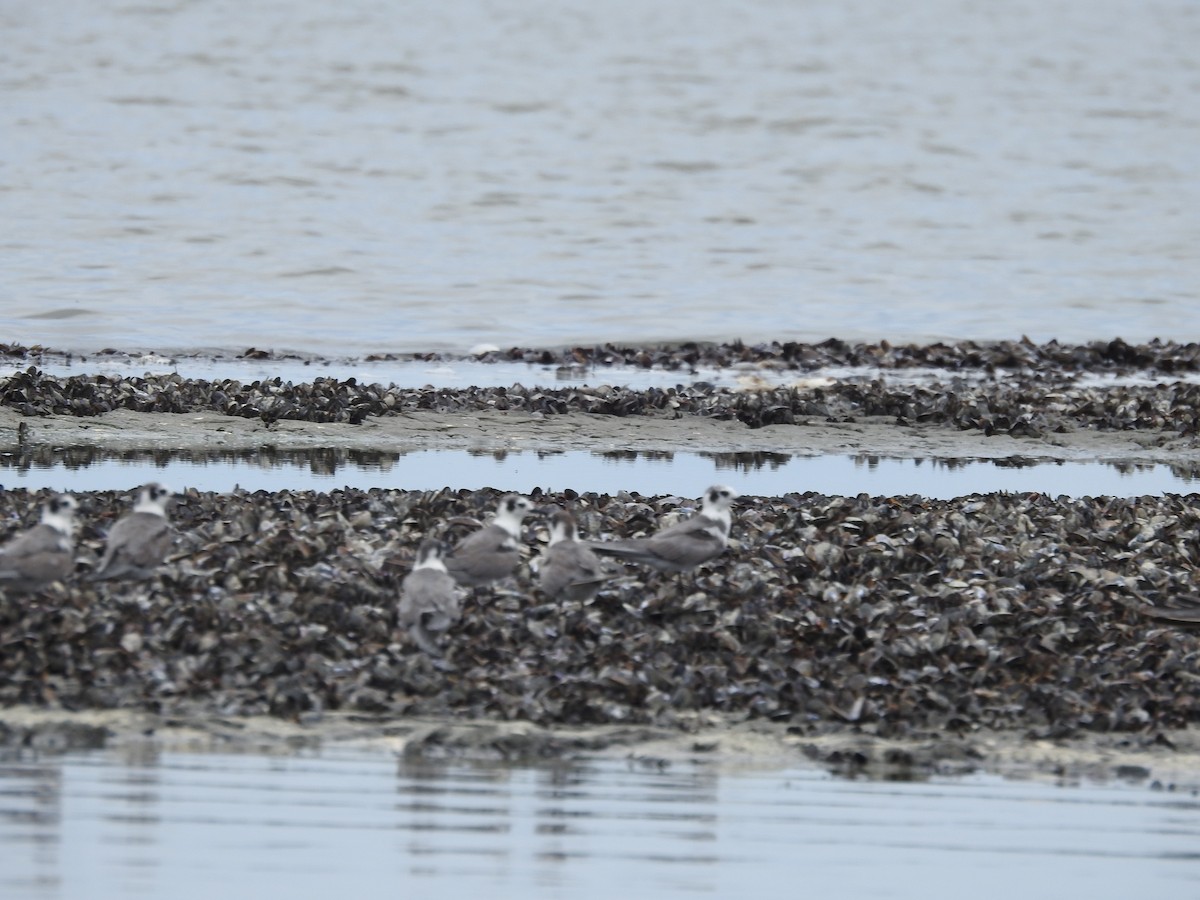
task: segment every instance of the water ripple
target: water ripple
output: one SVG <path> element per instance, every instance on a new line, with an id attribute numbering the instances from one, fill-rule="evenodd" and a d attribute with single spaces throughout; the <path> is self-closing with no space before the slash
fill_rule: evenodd
<path id="1" fill-rule="evenodd" d="M 1141 893 L 1177 895 L 1200 876 L 1200 820 L 1195 799 L 1118 783 L 1091 783 L 1071 788 L 985 776 L 900 783 L 840 780 L 810 769 L 722 773 L 697 762 L 647 770 L 620 761 L 583 759 L 536 769 L 404 762 L 381 752 L 336 751 L 279 757 L 102 752 L 52 757 L 36 765 L 0 760 L 0 891 L 11 900 L 83 895 L 99 900 L 135 892 L 176 897 L 251 896 L 264 888 L 294 896 L 392 896 L 401 886 L 425 896 L 611 897 L 614 892 L 641 895 L 791 896 L 798 865 L 808 889 L 845 896 L 954 897 L 969 878 L 975 898 L 1031 896 L 1067 878 L 1073 892 L 1101 900 Z"/>

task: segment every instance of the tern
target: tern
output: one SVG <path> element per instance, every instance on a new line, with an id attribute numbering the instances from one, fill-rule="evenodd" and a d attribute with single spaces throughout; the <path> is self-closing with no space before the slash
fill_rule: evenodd
<path id="1" fill-rule="evenodd" d="M 60 494 L 48 501 L 43 508 L 40 523 L 14 538 L 0 550 L 0 589 L 10 592 L 26 592 L 36 590 L 55 581 L 64 580 L 72 572 L 74 565 L 74 514 L 79 504 L 69 494 Z"/>
<path id="2" fill-rule="evenodd" d="M 447 631 L 461 616 L 460 596 L 461 588 L 447 570 L 444 560 L 446 545 L 437 539 L 427 539 L 421 544 L 413 570 L 403 579 L 398 614 L 399 620 L 422 650 L 433 656 L 440 656 L 441 652 L 437 644 L 437 637 Z"/>
<path id="3" fill-rule="evenodd" d="M 461 585 L 473 587 L 489 584 L 512 574 L 520 562 L 521 522 L 534 509 L 531 501 L 520 495 L 510 494 L 503 497 L 491 522 L 460 541 L 445 558 L 445 566 L 451 576 Z"/>
<path id="4" fill-rule="evenodd" d="M 688 572 L 720 555 L 727 547 L 732 522 L 731 503 L 740 495 L 728 486 L 713 486 L 706 491 L 698 514 L 659 531 L 649 537 L 605 542 L 591 542 L 590 546 L 597 553 L 649 566 L 661 572 L 676 573 Z"/>
<path id="5" fill-rule="evenodd" d="M 174 495 L 170 489 L 158 483 L 149 483 L 142 488 L 137 502 L 131 511 L 116 522 L 109 531 L 105 552 L 96 570 L 88 577 L 89 581 L 116 579 L 141 580 L 151 577 L 170 551 L 174 541 L 174 533 L 167 516 L 167 505 Z"/>
<path id="6" fill-rule="evenodd" d="M 540 586 L 545 595 L 551 599 L 563 597 L 573 602 L 585 602 L 592 599 L 611 574 L 591 546 L 578 540 L 578 525 L 573 515 L 563 509 L 552 514 L 549 545 L 544 553 L 538 572 Z"/>

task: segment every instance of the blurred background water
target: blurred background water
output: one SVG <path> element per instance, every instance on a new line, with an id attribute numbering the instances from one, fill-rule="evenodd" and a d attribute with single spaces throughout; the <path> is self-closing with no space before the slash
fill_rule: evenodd
<path id="1" fill-rule="evenodd" d="M 664 766 L 653 760 L 578 760 L 535 768 L 404 761 L 386 753 L 333 748 L 277 756 L 109 751 L 0 760 L 0 891 L 7 900 L 151 897 L 428 897 L 608 898 L 696 896 L 794 898 L 799 883 L 816 895 L 924 900 L 961 897 L 966 883 L 973 898 L 1195 896 L 1200 882 L 1200 806 L 1193 791 L 1154 790 L 1143 772 L 1133 780 L 1051 784 L 986 775 L 893 782 L 836 778 L 810 767 L 722 769 L 695 760 Z"/>
<path id="2" fill-rule="evenodd" d="M 1191 0 L 929 1 L 901 8 L 884 0 L 664 0 L 531 4 L 509 0 L 126 2 L 61 1 L 0 7 L 0 210 L 9 226 L 0 238 L 0 340 L 87 351 L 109 346 L 167 351 L 260 347 L 334 355 L 665 339 L 845 339 L 1197 337 L 1200 332 L 1200 151 L 1200 7 Z"/>

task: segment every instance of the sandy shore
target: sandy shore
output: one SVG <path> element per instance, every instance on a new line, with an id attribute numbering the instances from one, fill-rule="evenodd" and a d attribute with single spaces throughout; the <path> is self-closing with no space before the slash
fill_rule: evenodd
<path id="1" fill-rule="evenodd" d="M 1017 731 L 981 731 L 964 734 L 932 734 L 906 739 L 882 738 L 863 728 L 807 735 L 790 726 L 763 721 L 732 721 L 715 714 L 699 714 L 687 729 L 613 725 L 543 727 L 526 722 L 325 714 L 319 722 L 301 723 L 270 717 L 167 717 L 135 710 L 99 710 L 71 713 L 17 707 L 0 710 L 0 743 L 49 753 L 104 748 L 119 752 L 150 746 L 166 752 L 284 754 L 304 750 L 348 747 L 429 762 L 470 762 L 522 764 L 562 764 L 581 757 L 620 758 L 655 767 L 698 762 L 720 771 L 780 769 L 816 765 L 840 775 L 900 779 L 985 772 L 1011 777 L 1048 778 L 1060 781 L 1121 779 L 1170 790 L 1200 791 L 1200 730 L 1174 731 L 1169 742 L 1130 734 L 1085 734 L 1067 739 L 1038 739 Z"/>
<path id="2" fill-rule="evenodd" d="M 16 451 L 19 426 L 25 424 L 24 445 L 85 446 L 116 452 L 131 450 L 243 451 L 268 446 L 281 451 L 334 447 L 351 450 L 400 452 L 418 450 L 602 451 L 611 450 L 658 451 L 682 450 L 779 452 L 802 456 L 867 453 L 900 458 L 979 459 L 1025 458 L 1043 460 L 1200 464 L 1200 448 L 1191 438 L 1155 431 L 1108 431 L 1083 429 L 1035 436 L 992 434 L 937 425 L 897 425 L 894 418 L 880 417 L 834 422 L 811 418 L 796 424 L 751 428 L 737 421 L 693 416 L 675 418 L 659 415 L 620 417 L 579 413 L 551 416 L 512 411 L 479 411 L 468 414 L 417 410 L 386 418 L 371 418 L 358 425 L 280 420 L 268 426 L 259 420 L 210 413 L 150 413 L 119 410 L 87 418 L 59 415 L 31 418 L 0 406 L 0 450 Z"/>

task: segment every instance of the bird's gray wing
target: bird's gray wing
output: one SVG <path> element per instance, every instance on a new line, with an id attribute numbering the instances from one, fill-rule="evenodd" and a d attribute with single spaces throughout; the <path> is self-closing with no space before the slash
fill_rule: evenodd
<path id="1" fill-rule="evenodd" d="M 556 597 L 576 576 L 576 568 L 573 560 L 568 550 L 568 543 L 564 542 L 549 546 L 538 572 L 538 582 L 543 592 L 550 597 Z"/>
<path id="2" fill-rule="evenodd" d="M 9 581 L 49 582 L 63 578 L 70 572 L 72 561 L 72 545 L 70 539 L 57 530 L 46 525 L 40 524 L 13 539 L 0 553 L 0 582 Z"/>
<path id="3" fill-rule="evenodd" d="M 499 526 L 489 525 L 467 536 L 457 544 L 451 551 L 452 555 L 475 554 L 489 554 L 504 551 L 510 552 L 516 549 L 516 542 L 512 535 Z"/>
<path id="4" fill-rule="evenodd" d="M 488 581 L 502 578 L 510 574 L 520 560 L 520 552 L 514 538 L 501 527 L 490 525 L 468 536 L 456 545 L 444 561 L 450 573 L 459 579 Z"/>
<path id="5" fill-rule="evenodd" d="M 563 541 L 548 547 L 539 572 L 539 583 L 544 593 L 552 599 L 570 587 L 597 586 L 608 580 L 611 574 L 600 559 L 588 544 L 575 541 Z"/>
<path id="6" fill-rule="evenodd" d="M 720 554 L 725 548 L 726 542 L 718 532 L 719 526 L 712 520 L 696 516 L 661 532 L 647 539 L 648 548 L 654 555 L 675 565 L 689 567 L 696 566 Z"/>
<path id="7" fill-rule="evenodd" d="M 164 560 L 172 545 L 174 537 L 173 530 L 164 517 L 150 513 L 131 513 L 116 522 L 109 533 L 104 556 L 92 578 L 116 577 L 131 572 L 141 572 L 155 568 Z"/>
<path id="8" fill-rule="evenodd" d="M 550 547 L 547 553 L 546 567 L 556 574 L 560 573 L 565 578 L 564 583 L 575 583 L 607 578 L 610 574 L 599 557 L 589 545 L 579 542 L 570 541 L 559 543 Z"/>
<path id="9" fill-rule="evenodd" d="M 725 548 L 725 542 L 717 532 L 720 526 L 712 520 L 701 516 L 694 516 L 645 538 L 605 542 L 593 542 L 588 545 L 597 553 L 618 557 L 630 561 L 650 564 L 663 563 L 675 568 L 691 568 L 719 554 Z"/>
<path id="10" fill-rule="evenodd" d="M 435 569 L 418 569 L 406 576 L 402 584 L 402 596 L 399 611 L 400 620 L 407 625 L 421 625 L 433 631 L 444 631 L 457 620 L 461 612 L 457 585 L 452 577 Z"/>
<path id="11" fill-rule="evenodd" d="M 457 621 L 461 614 L 457 584 L 451 576 L 435 569 L 418 569 L 407 575 L 402 583 L 402 595 L 399 608 L 399 619 L 422 650 L 433 656 L 441 656 L 441 651 L 436 642 L 436 635 L 446 631 Z"/>

